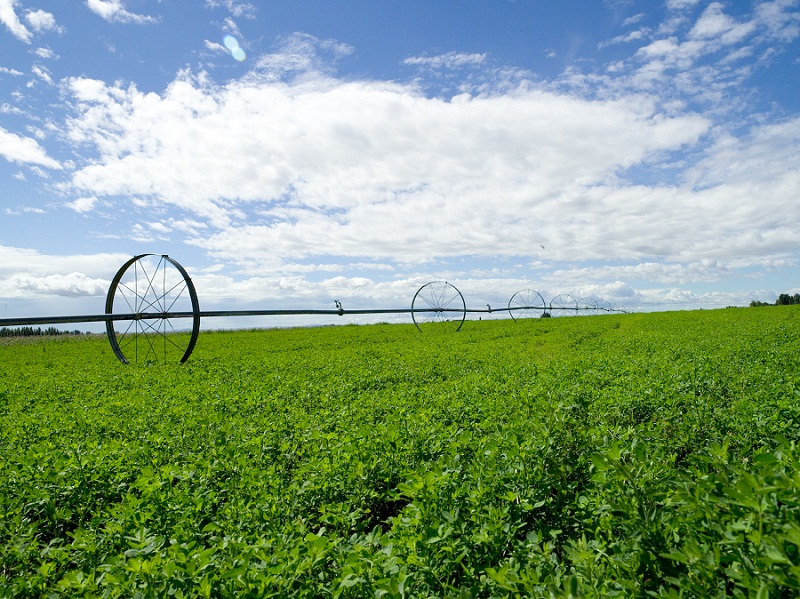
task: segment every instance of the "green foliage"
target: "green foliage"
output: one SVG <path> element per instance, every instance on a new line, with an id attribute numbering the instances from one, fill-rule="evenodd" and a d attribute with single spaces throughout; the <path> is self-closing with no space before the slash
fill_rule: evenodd
<path id="1" fill-rule="evenodd" d="M 779 295 L 774 304 L 757 300 L 752 300 L 749 307 L 762 307 L 775 305 L 776 306 L 783 306 L 800 304 L 800 294 L 789 295 L 784 293 Z"/>
<path id="2" fill-rule="evenodd" d="M 0 597 L 740 597 L 792 597 L 800 594 L 800 356 L 797 351 L 800 310 L 791 306 L 765 311 L 742 310 L 472 322 L 458 332 L 419 334 L 411 324 L 202 334 L 191 360 L 183 365 L 133 367 L 117 364 L 102 337 L 63 337 L 0 346 Z"/>
<path id="3" fill-rule="evenodd" d="M 44 329 L 40 327 L 35 328 L 28 326 L 23 326 L 14 328 L 0 327 L 0 338 L 7 337 L 19 337 L 42 336 L 73 335 L 82 335 L 81 331 L 77 330 L 69 331 L 63 331 L 51 326 Z"/>

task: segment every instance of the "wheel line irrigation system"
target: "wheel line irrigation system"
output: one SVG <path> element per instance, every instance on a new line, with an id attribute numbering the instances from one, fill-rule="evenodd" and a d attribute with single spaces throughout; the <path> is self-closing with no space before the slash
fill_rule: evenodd
<path id="1" fill-rule="evenodd" d="M 74 323 L 105 322 L 107 337 L 116 356 L 123 363 L 166 363 L 172 361 L 185 362 L 192 353 L 199 335 L 201 318 L 256 316 L 391 314 L 409 313 L 420 332 L 447 322 L 448 327 L 460 330 L 468 313 L 493 313 L 507 311 L 513 319 L 560 315 L 594 314 L 625 311 L 605 302 L 590 298 L 578 301 L 568 294 L 558 295 L 547 304 L 540 293 L 530 289 L 520 290 L 513 295 L 505 308 L 468 309 L 461 291 L 447 281 L 432 281 L 421 286 L 414 295 L 410 309 L 344 309 L 338 300 L 335 309 L 228 310 L 200 311 L 196 290 L 187 272 L 178 262 L 166 255 L 140 254 L 127 261 L 116 274 L 108 288 L 104 314 L 0 319 L 0 327 Z M 174 319 L 192 319 L 190 331 L 177 330 L 170 322 Z"/>

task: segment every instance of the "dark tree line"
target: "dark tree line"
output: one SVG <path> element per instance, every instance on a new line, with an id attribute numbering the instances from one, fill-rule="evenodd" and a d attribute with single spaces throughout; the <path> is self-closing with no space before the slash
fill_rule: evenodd
<path id="1" fill-rule="evenodd" d="M 62 331 L 52 326 L 45 329 L 39 327 L 35 328 L 28 326 L 21 326 L 23 327 L 12 328 L 0 327 L 0 337 L 19 337 L 42 336 L 71 335 L 79 335 L 83 333 L 79 330 L 67 331 Z"/>
<path id="2" fill-rule="evenodd" d="M 796 294 L 792 295 L 786 294 L 780 294 L 777 300 L 773 304 L 756 300 L 751 301 L 750 306 L 753 307 L 757 307 L 779 305 L 791 305 L 800 304 L 800 294 Z"/>

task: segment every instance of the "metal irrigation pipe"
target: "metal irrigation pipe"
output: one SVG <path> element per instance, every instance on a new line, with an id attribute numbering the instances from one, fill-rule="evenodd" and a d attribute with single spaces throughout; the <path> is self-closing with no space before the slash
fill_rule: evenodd
<path id="1" fill-rule="evenodd" d="M 201 311 L 197 314 L 202 318 L 256 316 L 322 315 L 402 314 L 451 312 L 456 313 L 487 313 L 529 310 L 550 311 L 550 306 L 520 306 L 518 307 L 492 308 L 428 308 L 368 309 L 295 309 L 247 310 L 229 310 Z M 193 318 L 196 313 L 188 311 L 178 312 L 152 312 L 63 316 L 25 317 L 0 318 L 0 327 L 26 326 L 31 325 L 127 321 L 166 319 Z M 561 311 L 586 311 L 595 309 L 588 307 L 579 307 L 575 308 L 562 308 Z"/>
<path id="2" fill-rule="evenodd" d="M 165 319 L 193 318 L 196 313 L 188 311 L 178 312 L 153 312 L 64 316 L 24 317 L 12 318 L 0 318 L 0 327 L 52 324 L 82 323 L 118 321 L 133 321 Z M 465 311 L 458 308 L 447 308 L 413 309 L 405 308 L 401 309 L 285 309 L 263 310 L 233 310 L 201 311 L 197 314 L 202 318 L 256 316 L 322 315 L 381 314 L 421 313 L 440 312 L 456 312 L 461 313 Z M 490 312 L 501 310 L 479 309 L 466 309 L 467 312 Z"/>
<path id="3" fill-rule="evenodd" d="M 195 288 L 186 270 L 168 255 L 141 254 L 130 259 L 117 272 L 108 290 L 104 314 L 7 318 L 0 318 L 0 327 L 91 322 L 104 322 L 112 350 L 121 362 L 128 363 L 128 356 L 145 362 L 160 361 L 159 353 L 163 351 L 165 363 L 168 352 L 180 352 L 180 361 L 185 363 L 193 349 L 199 333 L 200 318 L 258 316 L 410 314 L 416 327 L 421 331 L 430 324 L 446 321 L 460 329 L 468 313 L 488 313 L 506 311 L 516 320 L 515 311 L 541 311 L 543 315 L 554 310 L 563 313 L 597 309 L 594 307 L 581 307 L 569 296 L 560 296 L 553 301 L 571 305 L 546 305 L 540 293 L 528 289 L 514 293 L 507 307 L 493 309 L 489 304 L 486 308 L 468 309 L 462 293 L 450 283 L 438 281 L 428 283 L 419 288 L 412 300 L 411 308 L 381 309 L 344 309 L 339 301 L 335 299 L 336 309 L 200 310 Z M 191 331 L 174 329 L 169 320 L 182 318 L 192 318 Z M 113 325 L 118 322 L 127 322 L 120 330 Z M 184 344 L 187 332 L 190 340 Z"/>

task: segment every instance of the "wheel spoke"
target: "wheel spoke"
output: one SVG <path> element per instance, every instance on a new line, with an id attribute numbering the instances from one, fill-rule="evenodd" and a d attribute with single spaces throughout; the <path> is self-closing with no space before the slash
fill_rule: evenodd
<path id="1" fill-rule="evenodd" d="M 433 282 L 422 286 L 415 295 L 412 301 L 412 319 L 419 330 L 423 331 L 422 326 L 433 327 L 440 323 L 450 323 L 457 320 L 457 330 L 461 328 L 466 315 L 466 307 L 461 293 L 453 286 L 446 282 Z M 461 317 L 456 317 L 459 312 Z"/>
<path id="2" fill-rule="evenodd" d="M 134 304 L 132 305 L 129 300 L 127 295 L 122 290 L 126 290 L 133 294 L 135 298 L 137 297 L 134 291 L 130 289 L 127 285 L 122 284 L 118 286 L 119 295 L 125 302 L 132 313 L 136 313 L 136 301 L 134 298 Z"/>
<path id="3" fill-rule="evenodd" d="M 532 290 L 528 289 L 516 292 L 511 298 L 508 305 L 509 313 L 513 319 L 538 317 L 544 314 L 546 310 L 545 304 L 541 294 Z"/>
<path id="4" fill-rule="evenodd" d="M 188 288 L 186 287 L 185 282 L 181 281 L 181 282 L 177 283 L 169 290 L 165 292 L 164 296 L 170 293 L 174 290 L 180 285 L 183 284 L 183 287 L 179 293 L 175 297 L 171 302 L 169 306 L 165 308 L 164 312 L 170 312 L 174 306 L 182 296 L 184 291 Z"/>
<path id="5" fill-rule="evenodd" d="M 550 305 L 551 312 L 558 312 L 559 315 L 566 315 L 575 316 L 578 312 L 578 305 L 575 299 L 571 296 L 567 294 L 563 294 L 556 297 L 551 300 Z"/>
<path id="6" fill-rule="evenodd" d="M 421 299 L 427 303 L 430 307 L 434 309 L 436 308 L 436 304 L 432 301 L 423 296 L 420 296 L 420 300 Z"/>

